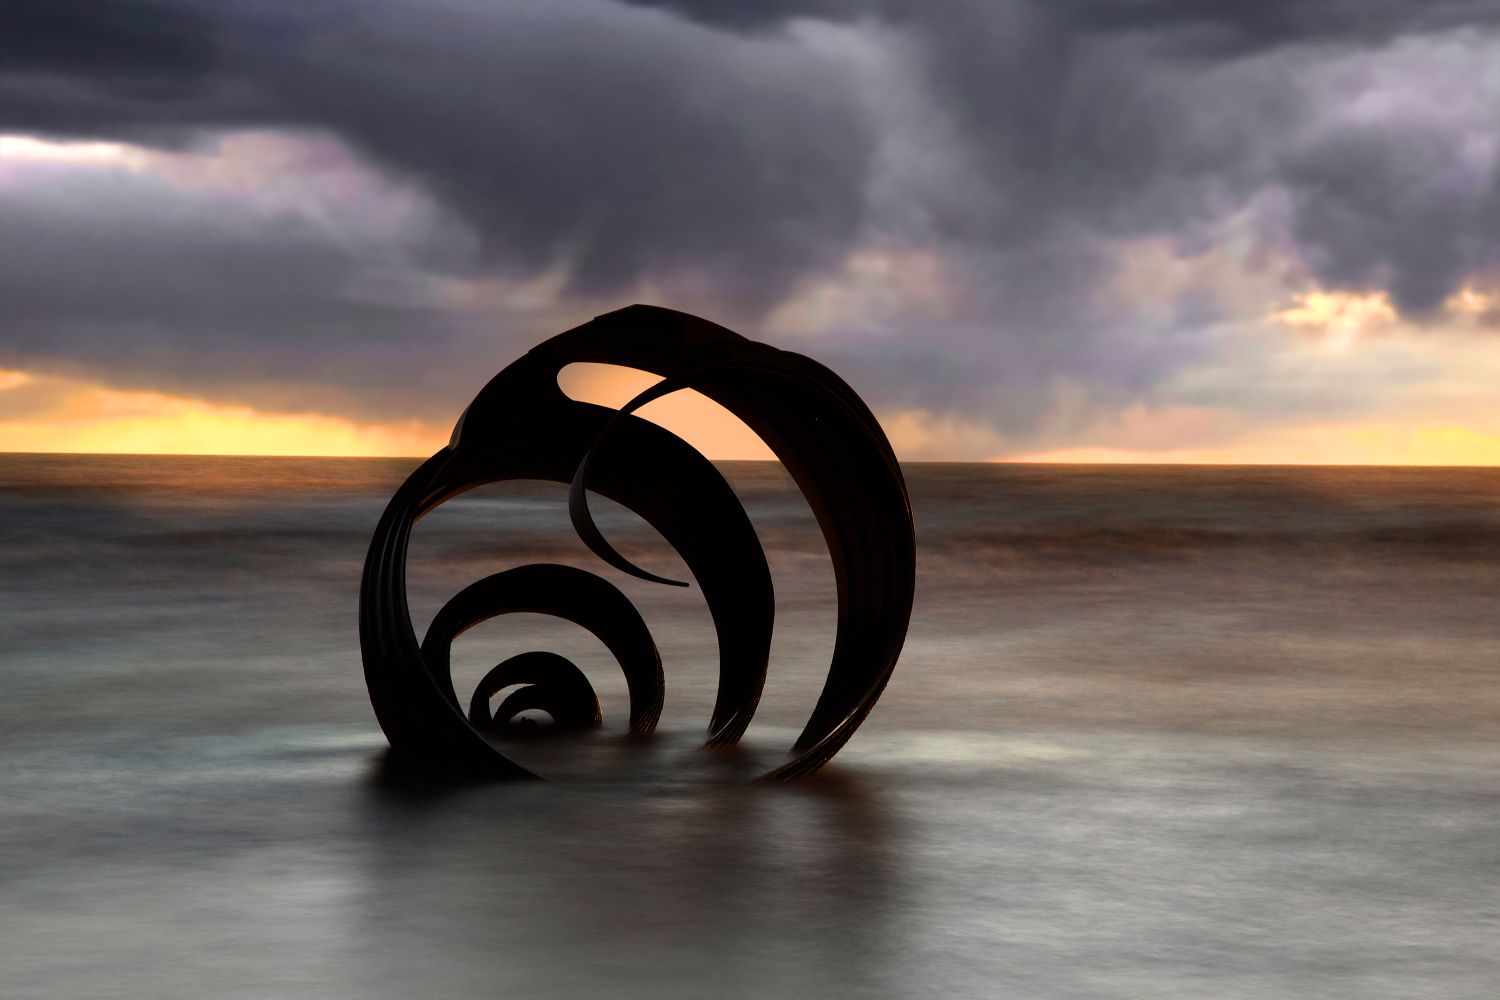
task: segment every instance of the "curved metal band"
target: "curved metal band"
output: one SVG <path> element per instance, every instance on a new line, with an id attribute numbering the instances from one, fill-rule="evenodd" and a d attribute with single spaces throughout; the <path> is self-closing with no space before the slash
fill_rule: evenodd
<path id="1" fill-rule="evenodd" d="M 459 702 L 452 688 L 450 659 L 453 640 L 468 629 L 494 617 L 516 612 L 532 612 L 563 618 L 585 627 L 602 641 L 619 662 L 626 679 L 630 703 L 630 733 L 643 734 L 655 729 L 664 701 L 664 676 L 659 652 L 643 619 L 619 588 L 600 577 L 574 567 L 551 564 L 533 564 L 494 574 L 466 587 L 446 603 L 432 621 L 420 647 L 425 667 L 454 704 Z M 542 683 L 529 675 L 500 683 L 490 693 L 514 683 Z M 571 662 L 555 657 L 576 671 Z"/>
<path id="2" fill-rule="evenodd" d="M 709 746 L 736 742 L 751 719 L 763 686 L 774 611 L 771 581 L 762 549 L 738 500 L 714 466 L 676 436 L 630 414 L 571 400 L 557 387 L 556 376 L 568 364 L 583 361 L 636 366 L 698 390 L 735 413 L 771 447 L 795 479 L 818 521 L 833 560 L 838 596 L 837 636 L 827 682 L 789 762 L 766 777 L 786 778 L 814 771 L 837 753 L 876 703 L 895 666 L 909 622 L 915 579 L 915 545 L 910 506 L 901 470 L 877 421 L 846 383 L 814 360 L 749 340 L 695 317 L 655 307 L 635 306 L 605 315 L 543 343 L 493 378 L 464 413 L 448 446 L 417 469 L 392 498 L 372 540 L 361 588 L 361 643 L 372 704 L 393 748 L 439 766 L 495 776 L 530 774 L 503 756 L 464 720 L 451 689 L 426 661 L 413 633 L 405 593 L 405 558 L 413 523 L 449 497 L 484 483 L 523 478 L 582 484 L 638 513 L 673 546 L 704 593 L 719 638 L 720 690 L 710 725 Z M 609 448 L 595 447 L 607 427 Z"/>
<path id="3" fill-rule="evenodd" d="M 569 660 L 557 654 L 544 651 L 531 651 L 507 659 L 490 670 L 479 682 L 471 698 L 468 717 L 471 724 L 483 732 L 512 730 L 511 720 L 518 714 L 528 710 L 544 710 L 552 717 L 555 727 L 562 730 L 587 728 L 599 725 L 602 720 L 601 706 L 591 684 L 581 670 Z M 526 685 L 505 697 L 496 711 L 490 712 L 489 703 L 494 694 L 512 685 Z"/>

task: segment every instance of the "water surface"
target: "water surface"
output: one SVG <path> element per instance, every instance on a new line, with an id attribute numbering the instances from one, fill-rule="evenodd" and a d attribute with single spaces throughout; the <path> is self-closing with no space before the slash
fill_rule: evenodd
<path id="1" fill-rule="evenodd" d="M 699 751 L 714 692 L 715 637 L 697 594 L 628 580 L 594 560 L 569 532 L 560 485 L 491 487 L 452 501 L 416 529 L 412 604 L 418 630 L 447 597 L 484 574 L 530 561 L 571 561 L 615 580 L 645 614 L 666 660 L 667 704 L 657 739 L 624 738 L 624 685 L 600 644 L 574 626 L 526 614 L 481 625 L 454 647 L 460 691 L 500 658 L 537 647 L 567 654 L 588 672 L 606 705 L 604 731 L 512 753 L 557 781 L 423 789 L 390 778 L 360 672 L 355 603 L 363 550 L 386 498 L 414 463 L 404 460 L 141 458 L 0 455 L 0 746 L 0 801 L 0 995 L 160 997 L 799 997 L 1487 998 L 1500 986 L 1500 471 L 914 465 L 907 469 L 919 531 L 919 588 L 907 651 L 880 705 L 845 751 L 815 780 L 770 788 L 746 780 L 777 763 L 811 710 L 832 647 L 832 574 L 810 515 L 777 465 L 726 464 L 766 545 L 778 591 L 778 628 L 766 698 L 740 752 Z M 669 576 L 681 563 L 630 515 L 601 502 L 600 524 L 632 559 Z"/>

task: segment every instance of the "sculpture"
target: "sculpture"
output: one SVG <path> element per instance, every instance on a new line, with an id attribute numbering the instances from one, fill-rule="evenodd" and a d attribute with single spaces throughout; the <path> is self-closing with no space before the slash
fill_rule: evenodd
<path id="1" fill-rule="evenodd" d="M 481 621 L 508 612 L 535 611 L 570 619 L 595 633 L 618 659 L 627 680 L 632 734 L 654 730 L 663 705 L 664 677 L 660 657 L 644 622 L 622 593 L 602 577 L 572 567 L 534 564 L 492 575 L 465 588 L 442 608 L 419 646 L 410 620 L 405 583 L 407 545 L 415 521 L 458 493 L 494 481 L 532 479 L 570 483 L 569 514 L 582 540 L 605 562 L 631 575 L 669 585 L 688 586 L 640 570 L 613 548 L 590 517 L 586 491 L 593 490 L 636 512 L 680 553 L 707 601 L 720 649 L 719 684 L 706 747 L 734 744 L 750 722 L 764 685 L 774 617 L 772 581 L 763 551 L 742 506 L 716 467 L 683 440 L 632 412 L 675 389 L 693 387 L 734 413 L 766 442 L 798 484 L 820 526 L 834 564 L 838 607 L 835 646 L 826 683 L 789 761 L 764 777 L 777 780 L 813 773 L 840 750 L 876 703 L 894 669 L 908 626 L 914 590 L 915 541 L 909 500 L 900 467 L 876 419 L 849 386 L 817 361 L 750 340 L 684 312 L 638 305 L 612 312 L 543 342 L 491 379 L 459 419 L 449 445 L 420 465 L 394 494 L 377 526 L 365 563 L 360 596 L 360 635 L 366 682 L 377 719 L 395 751 L 425 766 L 483 777 L 535 777 L 505 756 L 490 739 L 524 709 L 543 709 L 561 726 L 591 725 L 599 720 L 599 704 L 586 678 L 568 660 L 550 653 L 521 653 L 488 672 L 474 693 L 466 717 L 452 684 L 448 656 L 453 637 Z M 617 410 L 569 399 L 556 383 L 559 372 L 574 361 L 616 364 L 652 371 L 664 379 Z M 523 685 L 490 713 L 490 696 L 517 683 Z"/>

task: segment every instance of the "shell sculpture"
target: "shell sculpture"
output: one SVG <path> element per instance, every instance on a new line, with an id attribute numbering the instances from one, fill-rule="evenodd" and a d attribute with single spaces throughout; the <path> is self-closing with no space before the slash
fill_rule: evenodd
<path id="1" fill-rule="evenodd" d="M 395 753 L 403 759 L 445 773 L 498 778 L 535 776 L 503 754 L 494 740 L 525 709 L 545 710 L 559 727 L 590 726 L 601 719 L 598 698 L 580 670 L 558 654 L 531 651 L 503 661 L 482 679 L 465 707 L 453 687 L 449 657 L 454 637 L 484 620 L 511 612 L 540 612 L 573 621 L 594 633 L 618 659 L 628 686 L 630 732 L 651 733 L 663 706 L 664 674 L 656 645 L 641 616 L 614 584 L 582 569 L 548 564 L 522 566 L 489 576 L 463 589 L 440 610 L 420 644 L 411 623 L 406 590 L 406 556 L 414 522 L 450 498 L 486 483 L 525 479 L 570 483 L 569 514 L 580 537 L 603 561 L 628 574 L 667 585 L 688 585 L 643 571 L 617 552 L 594 524 L 586 499 L 592 490 L 641 515 L 680 554 L 707 601 L 720 651 L 718 686 L 706 747 L 738 742 L 756 710 L 766 675 L 775 608 L 771 575 L 756 533 L 735 494 L 715 466 L 685 441 L 631 412 L 672 391 L 690 386 L 729 409 L 768 444 L 797 483 L 820 525 L 836 571 L 837 633 L 827 680 L 787 763 L 764 776 L 775 781 L 809 774 L 828 762 L 846 743 L 876 703 L 894 670 L 907 630 L 914 594 L 915 542 L 908 492 L 894 453 L 873 414 L 846 383 L 817 361 L 754 341 L 686 313 L 638 305 L 607 314 L 545 341 L 491 379 L 462 415 L 447 446 L 422 464 L 393 495 L 376 529 L 364 567 L 360 598 L 360 636 L 366 682 L 375 713 Z M 559 371 L 575 361 L 623 365 L 659 374 L 663 379 L 618 410 L 570 399 L 558 386 Z M 492 695 L 515 689 L 491 712 Z"/>

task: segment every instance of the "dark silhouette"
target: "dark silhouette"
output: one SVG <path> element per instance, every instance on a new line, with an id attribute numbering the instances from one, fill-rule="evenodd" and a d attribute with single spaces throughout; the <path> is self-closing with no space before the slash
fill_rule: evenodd
<path id="1" fill-rule="evenodd" d="M 487 673 L 477 686 L 470 700 L 469 721 L 482 732 L 512 733 L 518 729 L 524 731 L 527 720 L 516 718 L 529 709 L 539 709 L 549 713 L 557 729 L 578 729 L 594 727 L 602 723 L 602 709 L 592 686 L 579 668 L 564 657 L 546 651 L 531 651 L 507 659 Z M 494 694 L 510 686 L 519 684 L 526 685 L 506 697 L 492 716 L 488 703 Z"/>
<path id="2" fill-rule="evenodd" d="M 736 496 L 714 465 L 675 435 L 632 414 L 638 407 L 677 389 L 692 387 L 731 410 L 769 445 L 798 484 L 818 521 L 834 563 L 838 604 L 837 634 L 827 681 L 788 762 L 765 777 L 782 780 L 816 771 L 841 749 L 877 701 L 893 670 L 907 631 L 914 591 L 915 545 L 909 499 L 898 463 L 878 422 L 852 389 L 827 368 L 809 358 L 759 343 L 685 313 L 638 305 L 607 314 L 544 342 L 491 379 L 461 416 L 449 445 L 421 465 L 394 494 L 372 538 L 361 585 L 360 636 L 372 707 L 395 752 L 426 767 L 490 777 L 534 777 L 502 754 L 484 734 L 503 730 L 524 709 L 543 709 L 561 726 L 586 726 L 598 721 L 598 700 L 580 671 L 554 654 L 523 654 L 499 665 L 481 681 L 466 719 L 452 685 L 447 656 L 453 637 L 482 620 L 509 612 L 538 611 L 573 620 L 596 633 L 619 659 L 630 691 L 632 733 L 653 730 L 662 705 L 663 679 L 659 657 L 645 625 L 617 587 L 583 570 L 547 565 L 522 567 L 473 583 L 442 608 L 420 647 L 410 620 L 405 584 L 406 554 L 413 522 L 446 500 L 476 486 L 504 480 L 533 479 L 570 483 L 569 512 L 578 535 L 608 564 L 645 580 L 687 586 L 640 570 L 614 549 L 593 523 L 585 495 L 591 489 L 634 511 L 661 533 L 683 559 L 708 602 L 720 649 L 719 687 L 706 746 L 738 742 L 755 711 L 765 679 L 774 615 L 772 581 L 759 541 Z M 664 379 L 617 410 L 569 399 L 556 383 L 559 372 L 573 362 L 609 363 L 653 371 Z M 489 714 L 489 696 L 518 682 L 526 685 Z"/>
<path id="3" fill-rule="evenodd" d="M 630 733 L 648 733 L 655 727 L 663 705 L 664 677 L 659 653 L 643 619 L 620 590 L 596 575 L 568 566 L 537 564 L 492 575 L 465 588 L 437 613 L 421 646 L 425 667 L 455 704 L 449 661 L 453 638 L 481 622 L 506 613 L 535 612 L 566 618 L 592 631 L 617 658 L 625 675 L 630 699 Z M 541 709 L 551 715 L 557 725 L 572 727 L 596 724 L 601 719 L 597 698 L 585 676 L 570 661 L 549 652 L 517 655 L 494 668 L 481 680 L 471 699 L 470 721 L 481 728 L 502 727 L 524 709 Z M 487 707 L 490 696 L 514 684 L 536 685 L 509 696 L 492 718 Z M 572 673 L 548 675 L 562 663 Z M 547 663 L 527 657 L 549 657 Z"/>

